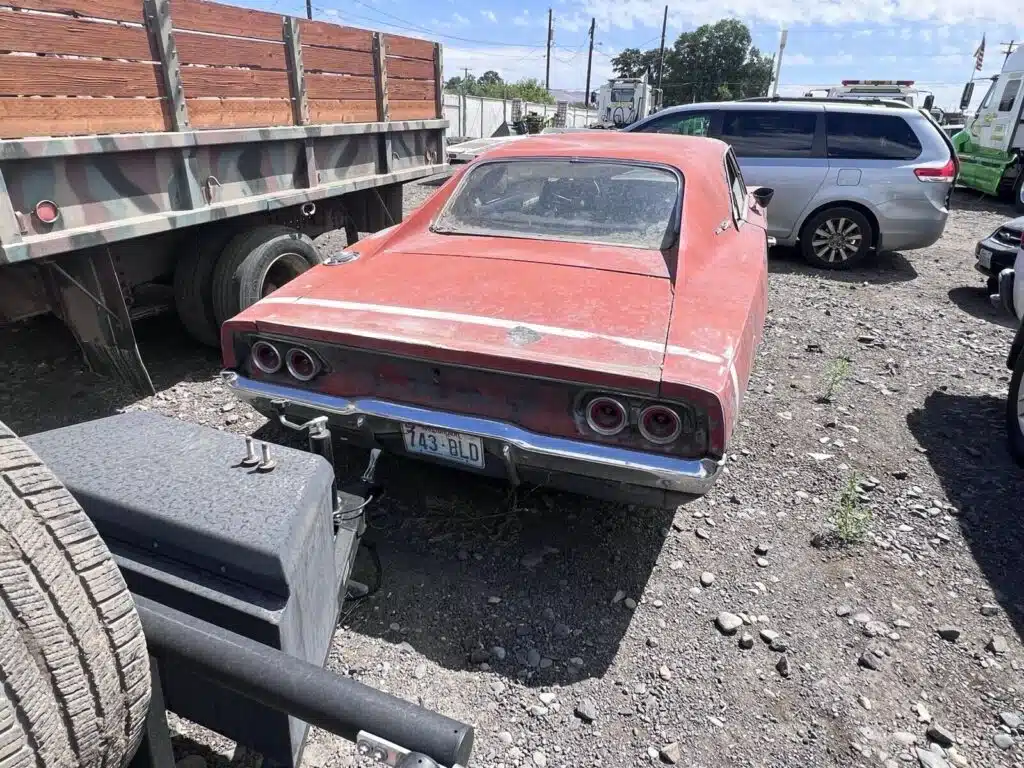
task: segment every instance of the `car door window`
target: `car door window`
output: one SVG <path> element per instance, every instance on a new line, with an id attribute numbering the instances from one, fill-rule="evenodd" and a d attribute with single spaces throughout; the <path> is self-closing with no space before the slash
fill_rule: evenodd
<path id="1" fill-rule="evenodd" d="M 637 128 L 637 132 L 660 133 L 693 136 L 709 136 L 713 113 L 709 111 L 686 111 L 667 114 L 654 119 Z"/>
<path id="2" fill-rule="evenodd" d="M 808 157 L 812 156 L 817 117 L 815 112 L 772 110 L 759 111 L 738 110 L 725 112 L 721 138 L 731 144 L 738 157 Z"/>
<path id="3" fill-rule="evenodd" d="M 894 115 L 841 112 L 826 112 L 826 136 L 828 157 L 835 159 L 858 159 L 910 161 L 916 159 L 922 153 L 922 146 L 916 134 L 904 118 Z"/>
<path id="4" fill-rule="evenodd" d="M 738 164 L 731 150 L 726 156 L 726 174 L 730 187 L 733 210 L 737 224 L 745 218 L 744 214 L 747 194 L 745 184 Z"/>
<path id="5" fill-rule="evenodd" d="M 1021 83 L 1021 79 L 1015 79 L 1007 82 L 998 107 L 998 112 L 1007 112 L 1012 111 L 1018 94 L 1020 90 Z"/>

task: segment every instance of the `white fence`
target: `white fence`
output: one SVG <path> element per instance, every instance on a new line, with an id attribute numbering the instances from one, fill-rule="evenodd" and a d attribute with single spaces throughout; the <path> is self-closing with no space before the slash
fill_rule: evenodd
<path id="1" fill-rule="evenodd" d="M 495 99 L 469 96 L 445 92 L 444 97 L 444 118 L 449 121 L 448 135 L 470 138 L 482 138 L 491 137 L 503 123 L 512 119 L 512 100 Z M 567 112 L 566 127 L 586 127 L 597 119 L 597 111 L 569 106 Z M 523 102 L 522 107 L 522 114 L 534 112 L 545 117 L 554 116 L 558 106 Z"/>

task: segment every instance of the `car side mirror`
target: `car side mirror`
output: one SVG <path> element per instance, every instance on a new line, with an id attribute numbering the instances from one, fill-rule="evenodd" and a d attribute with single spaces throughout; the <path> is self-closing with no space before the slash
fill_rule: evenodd
<path id="1" fill-rule="evenodd" d="M 757 188 L 752 194 L 757 204 L 763 208 L 767 208 L 773 199 L 775 189 L 766 187 Z"/>
<path id="2" fill-rule="evenodd" d="M 930 112 L 934 105 L 935 97 L 931 93 L 925 97 L 924 102 L 924 109 L 929 112 Z"/>

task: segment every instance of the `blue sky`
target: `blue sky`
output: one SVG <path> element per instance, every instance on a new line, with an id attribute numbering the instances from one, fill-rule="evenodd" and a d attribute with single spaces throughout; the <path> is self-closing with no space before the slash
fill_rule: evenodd
<path id="1" fill-rule="evenodd" d="M 844 78 L 911 79 L 935 94 L 939 106 L 954 107 L 973 66 L 973 54 L 984 34 L 988 40 L 982 76 L 998 73 L 1002 63 L 1001 43 L 1024 38 L 1024 0 L 685 0 L 669 1 L 668 42 L 682 31 L 725 17 L 739 18 L 751 28 L 755 44 L 766 52 L 776 50 L 781 27 L 790 29 L 780 82 L 780 93 L 797 96 L 809 87 L 835 84 Z M 510 81 L 525 77 L 544 78 L 547 10 L 553 8 L 555 29 L 551 68 L 551 88 L 582 91 L 586 78 L 587 30 L 592 17 L 598 19 L 592 81 L 597 82 L 612 75 L 610 58 L 625 47 L 657 47 L 665 0 L 435 0 L 431 4 L 409 0 L 313 0 L 315 18 L 442 41 L 446 78 L 461 73 L 463 66 L 478 74 L 493 68 Z M 276 12 L 305 15 L 304 0 L 233 0 L 240 4 Z"/>

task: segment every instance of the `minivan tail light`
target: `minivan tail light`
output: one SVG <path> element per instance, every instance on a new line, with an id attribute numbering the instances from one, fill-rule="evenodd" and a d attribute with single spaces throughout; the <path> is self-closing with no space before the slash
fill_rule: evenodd
<path id="1" fill-rule="evenodd" d="M 923 167 L 915 168 L 914 172 L 918 179 L 923 182 L 952 182 L 955 178 L 957 170 L 955 161 L 952 157 L 945 165 L 940 168 L 932 167 Z"/>

